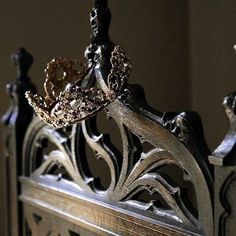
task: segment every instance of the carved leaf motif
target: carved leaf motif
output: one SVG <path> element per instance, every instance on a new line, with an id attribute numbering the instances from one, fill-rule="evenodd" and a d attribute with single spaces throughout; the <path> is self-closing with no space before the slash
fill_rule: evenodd
<path id="1" fill-rule="evenodd" d="M 88 145 L 93 149 L 95 153 L 98 158 L 101 158 L 108 164 L 110 172 L 111 178 L 111 183 L 107 191 L 107 192 L 112 191 L 114 190 L 117 180 L 118 171 L 119 169 L 115 154 L 112 151 L 106 144 L 103 133 L 102 135 L 96 136 L 93 132 L 92 128 L 90 125 L 89 121 L 84 121 L 86 122 L 82 122 L 82 128 L 85 139 Z"/>
<path id="2" fill-rule="evenodd" d="M 58 147 L 58 150 L 52 151 L 38 169 L 31 173 L 36 176 L 47 175 L 53 167 L 57 166 L 58 169 L 62 165 L 74 183 L 83 191 L 94 194 L 114 202 L 119 202 L 142 210 L 149 211 L 155 214 L 168 216 L 173 220 L 190 225 L 197 225 L 197 220 L 187 208 L 181 198 L 181 189 L 178 187 L 172 187 L 163 176 L 158 173 L 158 169 L 163 166 L 170 165 L 179 165 L 170 152 L 160 148 L 154 147 L 150 150 L 146 152 L 136 152 L 139 148 L 136 146 L 148 141 L 143 137 L 138 137 L 134 142 L 134 136 L 130 133 L 129 129 L 117 120 L 116 121 L 121 132 L 123 147 L 123 159 L 121 167 L 117 161 L 117 157 L 103 134 L 99 134 L 94 124 L 92 126 L 90 120 L 81 123 L 81 131 L 87 144 L 91 147 L 97 158 L 102 158 L 107 164 L 110 170 L 111 180 L 109 188 L 105 191 L 98 190 L 94 183 L 94 177 L 87 177 L 83 171 L 83 163 L 78 160 L 81 152 L 73 152 L 78 148 L 76 136 L 78 131 L 78 126 L 73 126 L 71 134 L 71 149 L 67 144 L 67 138 L 63 132 L 55 130 L 46 126 L 41 131 L 41 136 L 45 136 Z M 155 198 L 147 203 L 137 200 L 136 197 L 142 191 L 147 191 L 151 196 L 157 193 L 164 199 L 170 210 L 161 209 L 155 205 Z M 136 154 L 140 155 L 135 165 L 132 160 Z M 57 180 L 61 180 L 62 176 L 58 176 Z M 140 140 L 138 145 L 136 140 Z"/>
<path id="3" fill-rule="evenodd" d="M 36 149 L 35 153 L 37 153 L 37 149 L 43 149 L 42 141 L 45 138 L 56 146 L 57 150 L 52 150 L 48 155 L 44 157 L 44 160 L 37 169 L 33 162 L 31 165 L 32 171 L 31 175 L 36 176 L 47 175 L 53 167 L 59 168 L 62 167 L 65 169 L 67 175 L 69 175 L 72 180 L 82 189 L 83 187 L 89 191 L 89 189 L 81 176 L 78 171 L 77 164 L 74 160 L 67 142 L 69 137 L 66 137 L 65 134 L 45 125 L 44 125 L 42 129 L 38 132 L 34 140 L 35 144 L 34 146 Z M 59 174 L 56 180 L 59 180 L 63 177 Z"/>
<path id="4" fill-rule="evenodd" d="M 50 173 L 50 169 L 62 167 L 66 170 L 72 181 L 76 184 L 83 194 L 88 194 L 102 200 L 123 205 L 127 205 L 133 209 L 141 210 L 158 217 L 166 217 L 170 220 L 199 229 L 199 220 L 182 198 L 182 188 L 171 183 L 167 177 L 159 173 L 159 169 L 164 166 L 176 165 L 184 172 L 184 179 L 191 182 L 196 190 L 196 186 L 184 162 L 181 161 L 175 157 L 175 152 L 165 148 L 160 139 L 160 145 L 155 145 L 151 142 L 151 148 L 144 152 L 141 147 L 145 143 L 149 143 L 150 138 L 143 131 L 135 135 L 131 129 L 125 125 L 123 117 L 128 118 L 120 114 L 110 110 L 110 105 L 107 112 L 109 117 L 113 119 L 117 125 L 120 131 L 122 141 L 123 153 L 121 156 L 117 156 L 107 138 L 106 134 L 99 133 L 98 129 L 92 120 L 87 120 L 78 125 L 73 126 L 72 130 L 68 133 L 63 130 L 56 130 L 46 125 L 35 135 L 32 134 L 35 143 L 45 137 L 57 146 L 59 149 L 50 153 L 45 161 L 35 170 L 30 173 L 39 177 L 43 175 L 47 178 Z M 86 143 L 94 151 L 95 157 L 103 159 L 107 164 L 110 170 L 106 174 L 111 176 L 111 181 L 109 186 L 105 191 L 101 191 L 94 181 L 98 176 L 86 176 L 84 171 L 86 168 L 81 158 L 84 154 L 81 150 L 80 144 L 81 140 Z M 165 202 L 169 209 L 164 209 L 160 207 L 156 199 L 157 192 Z M 139 200 L 138 195 L 143 192 L 150 193 L 150 200 L 146 201 Z M 64 176 L 58 176 L 56 180 L 60 181 Z M 137 128 L 141 125 L 137 123 Z M 33 143 L 32 148 L 36 147 Z"/>
<path id="5" fill-rule="evenodd" d="M 136 200 L 135 199 L 135 195 L 144 190 L 148 191 L 152 196 L 156 192 L 160 194 L 161 196 L 172 210 L 173 211 L 172 215 L 175 215 L 175 219 L 183 223 L 188 224 L 192 224 L 197 225 L 197 221 L 188 210 L 185 206 L 181 199 L 180 192 L 180 188 L 175 188 L 170 185 L 163 177 L 155 173 L 148 173 L 137 179 L 128 187 L 130 195 L 127 196 L 123 199 L 128 199 L 123 202 L 127 202 L 132 205 L 132 199 Z M 151 205 L 147 210 L 151 209 L 154 213 L 158 208 L 154 204 L 154 200 L 149 203 L 145 206 Z M 143 209 L 143 202 L 135 201 L 138 208 Z"/>
<path id="6" fill-rule="evenodd" d="M 133 168 L 131 173 L 128 177 L 124 185 L 124 186 L 128 186 L 136 179 L 140 176 L 151 171 L 160 166 L 169 164 L 173 164 L 177 163 L 172 159 L 171 160 L 171 156 L 168 152 L 158 149 L 154 149 L 147 153 L 142 153 L 140 159 Z"/>

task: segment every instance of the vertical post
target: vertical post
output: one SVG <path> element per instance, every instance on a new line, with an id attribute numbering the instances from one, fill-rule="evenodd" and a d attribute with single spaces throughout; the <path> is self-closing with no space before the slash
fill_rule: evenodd
<path id="1" fill-rule="evenodd" d="M 11 105 L 6 113 L 2 116 L 1 120 L 4 126 L 3 131 L 3 146 L 4 154 L 1 162 L 4 173 L 3 180 L 4 178 L 5 194 L 4 211 L 5 218 L 4 222 L 5 227 L 4 234 L 6 235 L 17 236 L 21 235 L 21 216 L 21 208 L 19 205 L 18 197 L 20 190 L 18 180 L 18 176 L 20 176 L 22 171 L 22 146 L 26 130 L 33 116 L 33 109 L 29 106 L 25 97 L 25 92 L 29 90 L 36 92 L 36 88 L 31 82 L 27 74 L 33 62 L 33 57 L 23 48 L 21 48 L 12 55 L 12 60 L 17 70 L 17 77 L 15 81 L 6 85 L 7 94 L 10 96 L 11 101 Z"/>
<path id="2" fill-rule="evenodd" d="M 236 91 L 225 98 L 223 104 L 227 116 L 229 120 L 230 126 L 229 130 L 226 136 L 218 148 L 209 156 L 209 160 L 212 165 L 214 165 L 215 184 L 214 189 L 214 204 L 215 224 L 214 235 L 225 236 L 235 236 L 236 204 L 236 193 L 235 189 L 236 185 Z"/>

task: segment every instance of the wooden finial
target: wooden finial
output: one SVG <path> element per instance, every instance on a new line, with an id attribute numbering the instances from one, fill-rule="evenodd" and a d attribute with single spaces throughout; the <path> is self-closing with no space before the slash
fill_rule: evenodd
<path id="1" fill-rule="evenodd" d="M 94 3 L 94 7 L 90 15 L 90 21 L 92 30 L 92 34 L 91 38 L 92 44 L 98 44 L 100 45 L 105 43 L 109 41 L 109 35 L 108 35 L 110 23 L 111 21 L 111 13 L 109 7 L 108 9 L 108 4 L 107 0 L 95 0 Z"/>
<path id="2" fill-rule="evenodd" d="M 28 72 L 30 68 L 33 63 L 33 56 L 29 53 L 27 52 L 25 48 L 19 48 L 16 52 L 12 54 L 12 60 L 17 69 L 17 78 L 19 79 L 23 79 L 28 77 Z"/>
<path id="3" fill-rule="evenodd" d="M 25 92 L 29 90 L 36 92 L 36 88 L 31 82 L 28 76 L 28 72 L 30 68 L 33 63 L 33 56 L 27 52 L 24 48 L 20 48 L 14 53 L 13 53 L 11 57 L 13 62 L 17 69 L 17 76 L 16 80 L 6 85 L 6 89 L 7 93 L 12 101 L 11 105 L 7 112 L 2 116 L 1 121 L 6 125 L 16 125 L 17 123 L 22 124 L 28 124 L 32 117 L 33 113 L 33 109 L 29 106 L 25 97 Z"/>

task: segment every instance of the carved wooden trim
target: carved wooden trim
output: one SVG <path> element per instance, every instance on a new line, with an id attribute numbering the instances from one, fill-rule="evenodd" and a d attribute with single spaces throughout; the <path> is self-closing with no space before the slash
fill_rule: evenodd
<path id="1" fill-rule="evenodd" d="M 23 189 L 21 199 L 25 204 L 27 206 L 35 207 L 45 212 L 49 215 L 54 215 L 64 220 L 64 221 L 74 223 L 76 225 L 100 235 L 169 235 L 198 235 L 194 233 L 180 228 L 179 229 L 174 226 L 171 227 L 165 223 L 155 220 L 151 220 L 147 217 L 133 212 L 126 209 L 114 206 L 107 203 L 102 203 L 95 199 L 80 194 L 73 184 L 69 184 L 65 182 L 60 182 L 56 185 L 47 180 L 40 181 L 36 178 L 30 180 L 26 178 L 21 178 L 22 187 Z M 72 187 L 75 191 L 70 191 Z"/>
<path id="2" fill-rule="evenodd" d="M 227 197 L 228 191 L 233 181 L 234 182 L 236 179 L 236 172 L 232 172 L 227 178 L 224 183 L 223 182 L 222 188 L 220 192 L 220 200 L 222 205 L 224 209 L 224 212 L 220 215 L 219 222 L 219 236 L 223 236 L 227 235 L 226 232 L 226 221 L 228 217 L 229 217 L 231 213 L 231 209 L 232 207 L 228 201 L 228 195 Z"/>
<path id="3" fill-rule="evenodd" d="M 78 226 L 77 224 L 71 223 L 68 220 L 66 224 L 65 225 L 65 221 L 62 216 L 61 218 L 57 217 L 53 214 L 49 214 L 49 211 L 40 210 L 38 205 L 35 207 L 30 204 L 25 203 L 27 204 L 24 204 L 25 222 L 24 222 L 26 230 L 24 235 L 43 235 L 41 236 L 50 235 L 57 235 L 70 236 L 81 236 L 79 235 L 88 236 L 95 236 L 99 234 L 97 234 L 87 229 L 87 230 Z"/>
<path id="4" fill-rule="evenodd" d="M 48 175 L 53 167 L 63 167 L 70 178 L 77 186 L 82 194 L 86 194 L 91 197 L 103 201 L 107 201 L 113 205 L 119 203 L 134 210 L 136 208 L 144 216 L 147 212 L 150 217 L 154 218 L 161 215 L 163 222 L 172 222 L 171 225 L 178 225 L 181 220 L 181 228 L 192 228 L 194 232 L 200 232 L 204 230 L 209 230 L 208 235 L 211 235 L 210 231 L 213 227 L 208 226 L 213 224 L 210 192 L 206 181 L 207 173 L 202 172 L 201 169 L 204 171 L 205 166 L 198 162 L 188 149 L 173 135 L 167 130 L 152 120 L 159 120 L 162 118 L 154 116 L 150 119 L 136 111 L 130 109 L 128 104 L 124 104 L 120 101 L 116 101 L 107 107 L 107 114 L 114 119 L 120 129 L 124 149 L 123 152 L 123 161 L 121 166 L 116 162 L 117 158 L 108 145 L 102 135 L 95 134 L 91 128 L 91 121 L 85 121 L 80 125 L 75 125 L 70 134 L 63 133 L 63 130 L 56 130 L 35 119 L 29 128 L 24 149 L 25 164 L 24 168 L 26 176 L 39 177 L 42 179 L 48 179 Z M 85 175 L 83 163 L 79 158 L 80 154 L 79 152 L 78 139 L 82 134 L 86 141 L 98 156 L 102 157 L 108 164 L 111 174 L 111 182 L 109 188 L 105 191 L 100 191 L 93 178 Z M 197 201 L 199 219 L 194 218 L 190 212 L 185 206 L 181 194 L 181 188 L 172 187 L 157 171 L 152 172 L 159 167 L 172 164 L 176 165 L 183 170 L 184 178 L 192 183 L 195 189 Z M 159 192 L 172 211 L 166 211 L 158 209 L 153 202 L 145 203 L 139 202 L 135 200 L 135 194 L 145 189 L 151 193 Z M 135 135 L 139 140 L 139 146 L 142 142 L 150 143 L 154 148 L 147 153 L 140 152 L 139 161 L 132 167 L 132 157 L 135 153 L 136 147 L 131 135 Z M 59 151 L 52 151 L 40 165 L 37 154 L 42 152 L 42 143 L 45 138 L 56 145 Z M 47 180 L 55 183 L 63 179 L 60 173 L 55 180 Z M 70 137 L 71 146 L 68 146 L 68 137 Z M 202 204 L 206 207 L 201 208 Z"/>
<path id="5" fill-rule="evenodd" d="M 233 221 L 235 221 L 235 214 L 234 214 L 236 207 L 236 193 L 232 186 L 235 182 L 236 164 L 235 160 L 236 140 L 236 108 L 235 104 L 236 98 L 236 92 L 233 92 L 223 99 L 223 105 L 226 114 L 229 121 L 229 128 L 228 132 L 225 137 L 221 143 L 211 155 L 209 155 L 209 161 L 214 167 L 214 173 L 215 177 L 214 182 L 214 196 L 215 200 L 214 205 L 214 229 L 215 235 L 230 236 L 235 234 L 235 225 Z M 229 197 L 231 200 L 229 203 Z"/>
<path id="6" fill-rule="evenodd" d="M 87 217 L 90 227 L 119 234 L 134 233 L 142 232 L 142 235 L 154 234 L 155 230 L 164 235 L 176 235 L 180 234 L 213 236 L 213 208 L 212 204 L 213 192 L 213 180 L 207 157 L 210 153 L 204 140 L 202 125 L 199 116 L 193 112 L 172 113 L 155 111 L 147 105 L 143 91 L 139 86 L 129 85 L 126 80 L 130 71 L 130 63 L 122 49 L 109 40 L 108 31 L 111 16 L 106 0 L 97 0 L 91 14 L 91 22 L 92 32 L 91 43 L 85 53 L 87 61 L 86 72 L 78 81 L 71 83 L 74 71 L 70 66 L 69 72 L 65 69 L 65 73 L 72 76 L 64 76 L 61 81 L 52 76 L 55 71 L 49 68 L 45 84 L 48 85 L 48 80 L 52 86 L 51 90 L 47 85 L 45 99 L 27 92 L 27 97 L 37 113 L 48 123 L 55 127 L 47 125 L 37 118 L 33 120 L 28 129 L 23 148 L 23 174 L 22 183 L 23 191 L 20 199 L 26 204 L 32 204 L 60 217 L 64 216 L 70 209 L 76 213 L 77 224 L 81 224 Z M 93 151 L 94 157 L 103 160 L 108 167 L 107 175 L 110 175 L 110 182 L 108 187 L 104 188 L 97 182 L 97 176 L 89 173 L 89 166 L 85 160 L 85 148 L 86 144 Z M 118 150 L 111 141 L 110 136 L 99 131 L 96 120 L 98 113 L 104 111 L 107 117 L 117 125 L 122 144 L 122 150 Z M 104 103 L 98 103 L 98 99 L 84 93 L 91 90 L 100 91 L 110 98 Z M 171 171 L 175 167 L 181 174 L 181 181 L 174 178 Z M 54 148 L 48 153 L 44 152 L 49 144 Z M 74 201 L 85 211 L 79 213 Z M 140 197 L 144 192 L 148 195 L 147 200 Z M 71 106 L 77 103 L 80 109 L 72 109 Z M 114 217 L 115 225 L 110 224 L 110 217 Z M 86 110 L 95 107 L 89 105 L 92 100 L 95 105 L 96 109 Z M 57 113 L 58 109 L 64 112 L 60 118 Z M 74 119 L 67 119 L 72 111 Z M 195 202 L 190 200 L 188 194 L 191 194 Z M 72 220 L 73 216 L 67 216 L 66 220 Z M 144 148 L 146 144 L 150 146 L 148 150 Z M 169 171 L 163 171 L 165 167 L 169 167 Z M 81 199 L 86 200 L 84 206 Z M 117 212 L 111 216 L 109 212 Z M 95 213 L 93 207 L 100 213 Z M 74 97 L 73 90 L 78 96 Z M 66 82 L 70 83 L 62 88 Z M 113 207 L 107 210 L 108 205 Z M 56 67 L 61 65 L 53 63 Z M 124 232 L 124 224 L 127 226 Z"/>

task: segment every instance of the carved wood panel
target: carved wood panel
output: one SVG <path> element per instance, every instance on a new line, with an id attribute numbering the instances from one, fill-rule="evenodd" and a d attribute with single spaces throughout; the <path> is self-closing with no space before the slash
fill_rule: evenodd
<path id="1" fill-rule="evenodd" d="M 35 118 L 28 128 L 23 150 L 24 162 L 24 176 L 39 184 L 45 181 L 52 187 L 53 186 L 60 192 L 70 188 L 71 193 L 75 191 L 80 197 L 85 196 L 89 199 L 98 200 L 99 204 L 106 203 L 117 209 L 124 209 L 157 223 L 167 224 L 171 229 L 175 228 L 183 233 L 202 235 L 213 235 L 212 180 L 212 175 L 207 158 L 209 151 L 204 140 L 202 125 L 199 117 L 195 112 L 179 113 L 158 112 L 148 106 L 143 92 L 140 86 L 128 84 L 127 80 L 130 73 L 131 64 L 123 49 L 109 40 L 108 32 L 111 16 L 106 0 L 94 1 L 95 5 L 90 17 L 92 31 L 91 44 L 86 50 L 86 63 L 81 73 L 73 69 L 75 62 L 60 58 L 52 61 L 48 64 L 46 72 L 45 90 L 46 94 L 45 99 L 28 91 L 26 96 L 36 112 L 48 125 Z M 107 118 L 116 124 L 116 132 L 104 133 L 99 129 L 98 115 L 103 111 Z M 98 175 L 91 172 L 93 159 L 98 159 L 105 164 L 106 168 L 102 169 L 103 175 L 108 176 L 110 180 L 104 185 Z M 116 139 L 120 139 L 121 147 L 119 148 L 112 142 L 111 135 L 116 135 Z M 57 78 L 57 72 L 62 69 L 63 73 L 62 78 Z M 27 202 L 27 196 L 23 190 L 22 199 Z M 70 200 L 65 202 L 70 205 Z M 175 173 L 179 173 L 177 178 Z"/>
<path id="2" fill-rule="evenodd" d="M 89 236 L 96 236 L 97 234 L 90 232 L 92 231 L 85 230 L 79 227 L 72 223 L 67 222 L 66 225 L 64 220 L 49 214 L 46 212 L 33 207 L 25 205 L 24 208 L 24 213 L 25 217 L 24 221 L 25 227 L 25 235 L 30 236 Z"/>
<path id="3" fill-rule="evenodd" d="M 122 207 L 133 210 L 147 216 L 160 219 L 164 222 L 171 222 L 171 224 L 201 233 L 206 226 L 212 225 L 211 211 L 212 212 L 210 192 L 206 181 L 206 177 L 208 173 L 203 163 L 199 163 L 187 148 L 170 132 L 157 122 L 161 118 L 154 115 L 148 117 L 132 110 L 126 105 L 117 100 L 107 107 L 107 116 L 115 121 L 119 128 L 123 149 L 121 154 L 110 141 L 108 134 L 99 133 L 96 127 L 95 118 L 83 122 L 70 128 L 57 130 L 44 124 L 36 118 L 30 126 L 24 153 L 25 158 L 25 175 L 34 177 L 47 178 L 51 175 L 55 176 L 54 181 L 59 182 L 63 179 L 74 182 L 79 188 L 81 193 L 112 204 L 117 204 Z M 106 162 L 110 170 L 105 174 L 110 176 L 111 181 L 107 189 L 102 189 L 102 187 L 96 179 L 97 176 L 88 175 L 89 168 L 84 160 L 85 153 L 84 148 L 85 142 L 93 151 L 95 155 L 87 158 L 98 158 Z M 173 167 L 174 166 L 182 172 L 183 181 L 181 185 L 172 178 L 171 173 L 162 171 L 162 167 Z M 191 193 L 195 195 L 196 203 L 194 208 L 186 193 L 189 185 L 184 182 L 188 182 L 192 184 Z M 52 143 L 54 148 L 51 152 L 44 154 L 45 145 L 45 141 Z M 148 201 L 140 200 L 138 196 L 145 192 L 149 195 Z M 143 152 L 143 143 L 150 143 L 150 149 Z M 206 205 L 202 209 L 200 205 Z"/>

